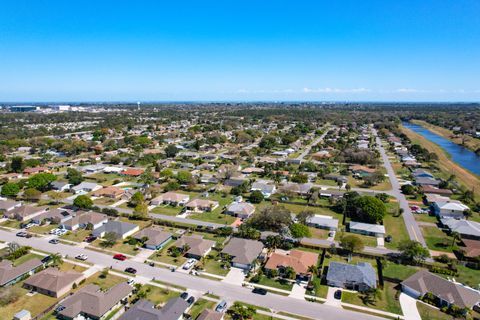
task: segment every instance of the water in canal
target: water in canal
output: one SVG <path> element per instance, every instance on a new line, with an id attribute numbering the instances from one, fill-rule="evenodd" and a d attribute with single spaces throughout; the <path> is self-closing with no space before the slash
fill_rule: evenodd
<path id="1" fill-rule="evenodd" d="M 456 163 L 474 173 L 477 175 L 480 175 L 480 156 L 468 149 L 432 132 L 424 127 L 408 122 L 403 122 L 402 125 L 407 128 L 421 135 L 425 138 L 435 143 L 444 149 L 450 155 L 452 160 Z"/>

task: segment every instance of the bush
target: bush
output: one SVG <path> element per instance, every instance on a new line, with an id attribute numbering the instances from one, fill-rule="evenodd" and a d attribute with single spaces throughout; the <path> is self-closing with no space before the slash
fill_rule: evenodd
<path id="1" fill-rule="evenodd" d="M 19 300 L 21 294 L 20 290 L 16 287 L 10 286 L 12 287 L 8 287 L 2 288 L 0 290 L 0 307 L 2 307 L 11 304 Z"/>
<path id="2" fill-rule="evenodd" d="M 25 246 L 23 247 L 22 247 L 4 257 L 7 259 L 10 260 L 15 260 L 29 253 L 31 248 L 32 247 Z"/>

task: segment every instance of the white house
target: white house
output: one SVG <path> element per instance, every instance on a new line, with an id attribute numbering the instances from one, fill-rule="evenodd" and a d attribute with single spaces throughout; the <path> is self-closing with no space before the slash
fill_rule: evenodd
<path id="1" fill-rule="evenodd" d="M 76 194 L 84 194 L 102 189 L 102 186 L 98 184 L 89 182 L 83 182 L 71 188 L 72 191 Z"/>
<path id="2" fill-rule="evenodd" d="M 433 203 L 433 207 L 435 214 L 441 218 L 464 218 L 464 211 L 470 208 L 459 201 L 455 200 L 440 200 Z"/>

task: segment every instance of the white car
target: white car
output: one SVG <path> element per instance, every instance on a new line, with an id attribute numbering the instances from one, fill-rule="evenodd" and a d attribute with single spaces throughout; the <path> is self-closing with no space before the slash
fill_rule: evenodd
<path id="1" fill-rule="evenodd" d="M 75 257 L 76 259 L 84 261 L 88 259 L 88 256 L 84 254 L 80 254 Z"/>
<path id="2" fill-rule="evenodd" d="M 198 260 L 196 260 L 192 258 L 193 259 L 186 260 L 188 261 L 184 264 L 183 269 L 186 270 L 187 270 L 194 266 L 197 261 Z"/>

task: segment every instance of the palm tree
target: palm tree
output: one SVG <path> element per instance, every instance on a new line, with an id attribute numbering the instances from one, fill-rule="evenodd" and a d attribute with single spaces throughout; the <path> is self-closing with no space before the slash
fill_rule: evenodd
<path id="1" fill-rule="evenodd" d="M 19 249 L 20 249 L 21 246 L 16 242 L 12 242 L 8 243 L 8 250 L 9 254 L 11 254 L 15 252 Z"/>
<path id="2" fill-rule="evenodd" d="M 308 272 L 312 274 L 313 275 L 317 275 L 319 270 L 317 266 L 313 265 L 312 265 L 308 267 Z"/>
<path id="3" fill-rule="evenodd" d="M 453 247 L 455 245 L 456 241 L 460 239 L 460 234 L 457 232 L 453 231 L 451 234 L 452 238 L 452 242 L 451 247 Z"/>
<path id="4" fill-rule="evenodd" d="M 52 266 L 56 267 L 60 265 L 64 262 L 60 254 L 56 253 L 50 255 L 50 261 Z"/>

